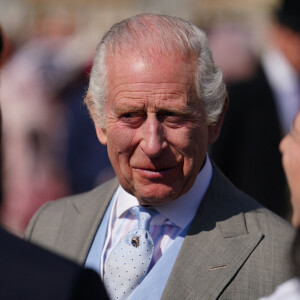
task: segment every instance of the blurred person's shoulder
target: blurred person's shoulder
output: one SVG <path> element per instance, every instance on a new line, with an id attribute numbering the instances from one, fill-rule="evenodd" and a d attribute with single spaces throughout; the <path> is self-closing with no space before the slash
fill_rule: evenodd
<path id="1" fill-rule="evenodd" d="M 0 229 L 0 240 L 1 244 L 0 253 L 0 258 L 1 272 L 6 276 L 1 276 L 0 289 L 0 298 L 4 300 L 7 299 L 67 299 L 93 299 L 107 299 L 105 292 L 100 282 L 99 276 L 93 271 L 84 269 L 76 264 L 59 256 L 55 255 L 48 251 L 23 240 L 1 228 Z"/>

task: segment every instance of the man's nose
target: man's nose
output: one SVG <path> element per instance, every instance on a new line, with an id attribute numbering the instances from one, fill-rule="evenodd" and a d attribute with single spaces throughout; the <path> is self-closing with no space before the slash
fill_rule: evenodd
<path id="1" fill-rule="evenodd" d="M 167 146 L 167 143 L 163 126 L 156 117 L 155 115 L 151 115 L 150 117 L 149 115 L 143 125 L 142 138 L 140 145 L 141 148 L 144 153 L 149 157 L 156 157 L 160 155 Z"/>

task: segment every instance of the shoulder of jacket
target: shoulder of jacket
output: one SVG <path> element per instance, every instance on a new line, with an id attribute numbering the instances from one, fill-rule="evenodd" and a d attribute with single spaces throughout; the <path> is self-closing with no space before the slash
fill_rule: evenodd
<path id="1" fill-rule="evenodd" d="M 82 193 L 61 198 L 54 201 L 48 202 L 41 207 L 38 211 L 42 212 L 45 211 L 49 212 L 53 211 L 62 213 L 68 206 L 73 204 L 74 203 L 79 203 L 83 202 L 87 204 L 87 202 L 100 197 L 104 194 L 106 195 L 108 192 L 113 193 L 116 189 L 119 183 L 116 177 L 115 177 L 111 179 L 98 186 L 91 190 Z"/>
<path id="2" fill-rule="evenodd" d="M 92 190 L 79 194 L 66 197 L 53 201 L 48 202 L 41 206 L 33 216 L 30 221 L 25 232 L 25 238 L 30 239 L 37 224 L 41 229 L 41 231 L 44 227 L 48 227 L 52 224 L 55 225 L 60 224 L 63 217 L 68 211 L 71 206 L 78 207 L 82 207 L 92 205 L 104 196 L 108 194 L 112 195 L 118 186 L 118 182 L 117 178 L 114 178 L 100 185 Z"/>

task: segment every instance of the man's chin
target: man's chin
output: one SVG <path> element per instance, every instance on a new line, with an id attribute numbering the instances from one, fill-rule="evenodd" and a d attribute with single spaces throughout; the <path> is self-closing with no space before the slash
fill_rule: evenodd
<path id="1" fill-rule="evenodd" d="M 166 198 L 162 199 L 153 198 L 151 199 L 139 199 L 139 204 L 143 206 L 155 206 L 162 205 L 169 202 L 173 201 L 175 199 L 164 199 Z"/>
<path id="2" fill-rule="evenodd" d="M 157 189 L 152 191 L 140 191 L 136 190 L 135 195 L 141 205 L 145 205 L 149 206 L 160 205 L 174 200 L 179 197 L 175 191 L 173 189 L 169 188 L 170 189 L 165 189 L 161 190 Z"/>

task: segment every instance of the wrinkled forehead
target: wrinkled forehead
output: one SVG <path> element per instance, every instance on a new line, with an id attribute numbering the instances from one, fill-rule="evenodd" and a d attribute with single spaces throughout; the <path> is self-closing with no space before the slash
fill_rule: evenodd
<path id="1" fill-rule="evenodd" d="M 134 50 L 123 52 L 113 55 L 110 54 L 107 60 L 107 75 L 108 83 L 110 87 L 116 84 L 139 83 L 145 83 L 149 82 L 154 83 L 177 83 L 184 84 L 189 91 L 194 89 L 195 78 L 194 76 L 195 72 L 196 60 L 181 53 L 163 53 L 163 54 L 154 52 L 146 53 L 146 55 L 141 54 L 140 51 Z"/>
<path id="2" fill-rule="evenodd" d="M 174 46 L 170 44 L 166 45 L 162 43 L 156 43 L 154 39 L 149 41 L 145 40 L 137 44 L 133 43 L 128 43 L 124 42 L 116 45 L 108 45 L 106 53 L 106 61 L 112 58 L 113 59 L 117 57 L 122 57 L 125 59 L 137 59 L 141 60 L 150 65 L 163 58 L 167 61 L 182 60 L 188 61 L 192 63 L 196 61 L 197 57 L 195 53 L 179 46 L 174 45 Z"/>
<path id="3" fill-rule="evenodd" d="M 107 104 L 122 98 L 126 99 L 133 98 L 135 104 L 139 101 L 144 104 L 149 101 L 155 100 L 155 104 L 164 102 L 174 105 L 178 102 L 182 101 L 195 107 L 196 103 L 201 104 L 196 94 L 194 75 L 194 64 L 192 60 L 184 56 L 180 55 L 168 56 L 167 54 L 156 56 L 147 57 L 147 59 L 133 52 L 123 55 L 111 56 L 108 62 L 108 91 Z"/>
<path id="4" fill-rule="evenodd" d="M 167 50 L 163 51 L 162 49 L 156 49 L 155 47 L 143 48 L 133 48 L 129 46 L 127 48 L 123 48 L 116 51 L 111 52 L 107 52 L 106 61 L 107 68 L 108 67 L 115 62 L 125 61 L 130 62 L 134 62 L 140 65 L 146 65 L 150 68 L 155 65 L 159 62 L 167 66 L 172 65 L 183 62 L 187 64 L 191 64 L 193 67 L 196 66 L 197 60 L 196 56 L 191 54 L 187 55 L 186 53 L 172 49 L 173 50 Z"/>

